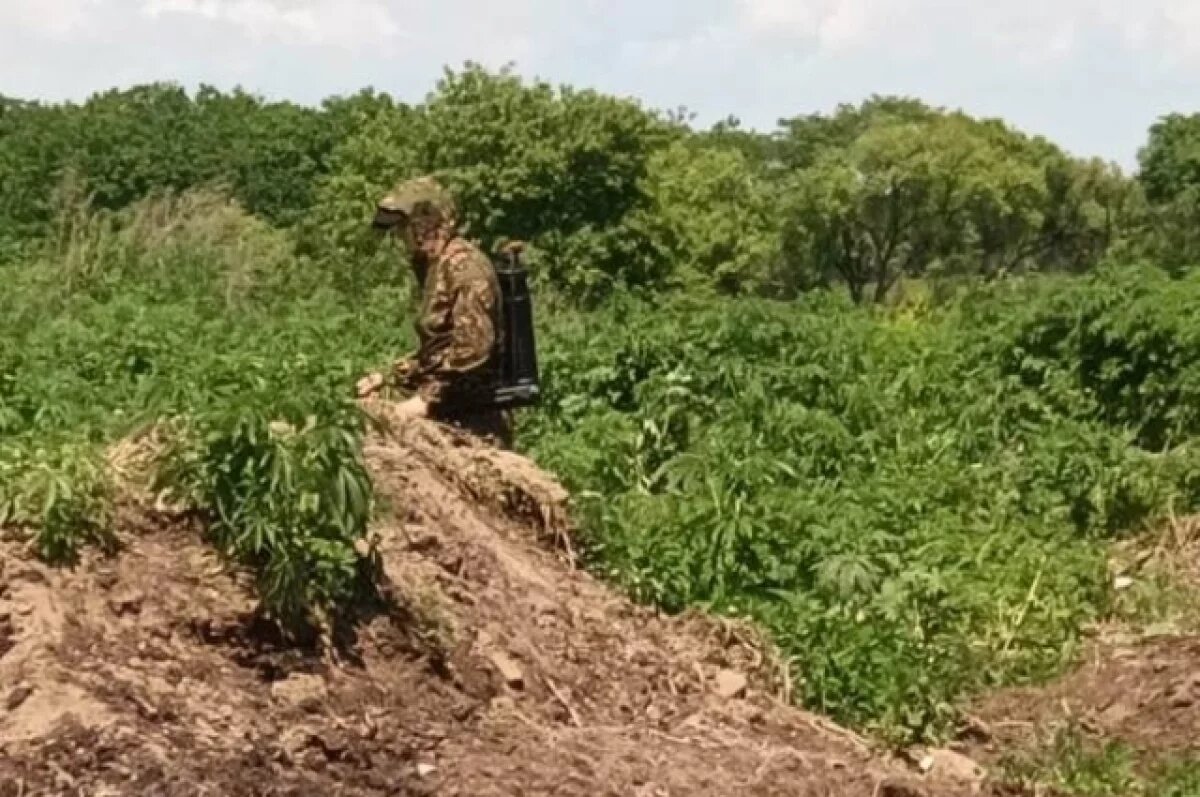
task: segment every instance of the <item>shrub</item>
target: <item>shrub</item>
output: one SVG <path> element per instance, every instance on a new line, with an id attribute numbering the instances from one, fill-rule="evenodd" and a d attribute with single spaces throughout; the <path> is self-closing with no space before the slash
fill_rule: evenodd
<path id="1" fill-rule="evenodd" d="M 240 405 L 192 417 L 190 432 L 176 445 L 159 480 L 208 516 L 210 540 L 228 559 L 254 569 L 266 612 L 291 626 L 348 607 L 364 588 L 364 578 L 369 577 L 370 556 L 356 551 L 356 543 L 363 541 L 372 506 L 371 484 L 361 457 L 357 413 L 348 407 L 321 416 L 302 417 L 291 407 L 279 413 Z"/>
<path id="2" fill-rule="evenodd" d="M 816 296 L 798 304 L 683 299 L 579 317 L 552 338 L 545 356 L 551 397 L 529 434 L 535 456 L 562 474 L 581 499 L 590 563 L 636 596 L 673 612 L 694 604 L 760 621 L 791 658 L 798 694 L 813 708 L 902 742 L 936 735 L 950 726 L 958 699 L 979 689 L 1049 676 L 1071 659 L 1082 625 L 1109 607 L 1104 543 L 1165 513 L 1196 506 L 1196 454 L 1183 447 L 1151 454 L 1131 445 L 1137 438 L 1073 370 L 1086 362 L 1067 334 L 1080 306 L 1097 329 L 1123 328 L 1127 304 L 1100 298 L 1118 293 L 1111 281 L 997 288 L 912 318 L 847 307 L 845 300 Z M 1026 354 L 1012 340 L 1051 322 L 1045 338 L 1066 343 L 1050 362 L 1057 376 L 1050 390 L 1012 370 Z M 1145 302 L 1168 307 L 1179 285 L 1148 282 Z M 1164 313 L 1165 329 L 1191 329 L 1190 315 Z M 1161 404 L 1113 405 L 1149 420 Z M 1162 359 L 1167 385 L 1182 386 L 1171 370 L 1179 360 Z M 1157 336 L 1131 337 L 1158 347 Z M 1187 335 L 1166 334 L 1180 346 Z"/>
<path id="3" fill-rule="evenodd" d="M 14 527 L 29 535 L 40 556 L 54 564 L 69 564 L 77 560 L 83 545 L 94 544 L 108 551 L 115 549 L 116 538 L 112 528 L 112 484 L 104 461 L 91 446 L 75 443 L 64 443 L 55 447 L 21 448 L 10 445 L 0 447 L 0 527 Z"/>

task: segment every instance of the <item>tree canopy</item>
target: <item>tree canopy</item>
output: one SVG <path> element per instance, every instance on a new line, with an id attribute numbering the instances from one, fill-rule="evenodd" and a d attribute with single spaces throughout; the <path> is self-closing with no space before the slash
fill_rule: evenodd
<path id="1" fill-rule="evenodd" d="M 632 100 L 467 65 L 445 73 L 421 104 L 412 105 L 372 90 L 329 98 L 315 108 L 202 86 L 193 94 L 168 83 L 98 93 L 83 103 L 47 104 L 0 97 L 0 252 L 51 229 L 64 180 L 83 184 L 95 207 L 117 210 L 153 193 L 210 185 L 228 191 L 245 209 L 293 233 L 297 250 L 350 276 L 374 268 L 379 245 L 364 223 L 377 196 L 397 180 L 425 172 L 440 176 L 460 195 L 469 234 L 489 247 L 507 237 L 529 241 L 536 278 L 576 300 L 595 301 L 618 291 L 702 285 L 719 293 L 792 297 L 815 286 L 842 285 L 859 301 L 880 301 L 905 278 L 993 279 L 1028 271 L 1087 271 L 1116 246 L 1158 257 L 1175 270 L 1189 268 L 1200 252 L 1200 116 L 1170 115 L 1153 125 L 1135 178 L 1105 162 L 1071 157 L 1046 139 L 907 97 L 872 96 L 860 103 L 783 119 L 773 131 L 747 130 L 732 116 L 704 131 L 686 124 L 686 112 L 660 112 Z"/>

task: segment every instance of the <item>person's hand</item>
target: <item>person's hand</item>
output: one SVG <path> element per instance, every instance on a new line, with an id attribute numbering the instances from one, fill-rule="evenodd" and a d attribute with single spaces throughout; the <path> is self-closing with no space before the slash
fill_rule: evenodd
<path id="1" fill-rule="evenodd" d="M 392 368 L 392 372 L 396 382 L 402 385 L 409 383 L 417 372 L 417 363 L 415 359 L 410 357 L 399 361 L 394 364 Z"/>
<path id="2" fill-rule="evenodd" d="M 373 373 L 357 381 L 356 390 L 359 398 L 364 398 L 374 393 L 382 387 L 385 381 L 384 376 L 380 373 Z"/>
<path id="3" fill-rule="evenodd" d="M 396 414 L 403 419 L 422 418 L 428 417 L 429 408 L 427 402 L 419 396 L 414 396 L 399 404 L 395 409 Z"/>

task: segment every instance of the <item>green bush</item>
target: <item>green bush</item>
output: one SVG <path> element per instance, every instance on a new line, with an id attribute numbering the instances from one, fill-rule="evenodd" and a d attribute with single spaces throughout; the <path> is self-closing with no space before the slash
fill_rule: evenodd
<path id="1" fill-rule="evenodd" d="M 1101 300 L 1122 290 L 1119 278 L 1103 281 L 997 289 L 916 319 L 851 309 L 844 301 L 822 296 L 791 305 L 752 301 L 678 301 L 583 316 L 555 329 L 546 354 L 550 398 L 545 413 L 528 427 L 533 453 L 581 495 L 591 563 L 636 596 L 672 611 L 696 604 L 762 621 L 791 659 L 796 683 L 808 706 L 902 740 L 934 735 L 948 727 L 961 696 L 986 687 L 1049 676 L 1070 661 L 1081 626 L 1109 607 L 1104 542 L 1160 516 L 1168 507 L 1195 508 L 1197 456 L 1185 447 L 1151 453 L 1134 446 L 1137 437 L 1091 397 L 1088 383 L 1064 378 L 1050 390 L 1011 369 L 1032 319 L 1070 323 L 1059 297 L 1073 289 L 1075 310 L 1087 298 L 1108 308 L 1096 323 L 1113 326 L 1127 306 Z M 1166 329 L 1194 329 L 1194 313 L 1167 300 L 1179 286 L 1148 281 L 1145 302 L 1162 307 Z M 1081 360 L 1069 343 L 1055 362 L 1067 371 Z M 1149 402 L 1122 409 L 1152 417 L 1160 403 Z M 1174 360 L 1167 360 L 1163 378 L 1177 387 Z"/>
<path id="2" fill-rule="evenodd" d="M 75 562 L 85 545 L 96 545 L 109 552 L 115 549 L 116 539 L 113 527 L 113 488 L 106 464 L 92 447 L 73 443 L 64 443 L 54 447 L 22 448 L 9 445 L 0 446 L 0 528 L 9 527 L 28 533 L 39 555 L 52 563 L 67 564 Z"/>
<path id="3" fill-rule="evenodd" d="M 695 287 L 710 287 L 727 294 L 762 293 L 769 288 L 781 292 L 781 286 L 771 284 L 780 267 L 782 220 L 776 188 L 755 171 L 749 159 L 736 150 L 714 147 L 700 147 L 681 142 L 656 152 L 649 164 L 645 185 L 655 214 L 664 220 L 675 246 L 668 257 L 676 273 L 689 275 Z"/>
<path id="4" fill-rule="evenodd" d="M 175 446 L 160 477 L 162 484 L 209 516 L 208 535 L 216 547 L 231 560 L 254 570 L 265 610 L 290 626 L 313 618 L 314 613 L 329 614 L 349 606 L 369 585 L 371 562 L 354 547 L 364 538 L 372 506 L 371 483 L 360 455 L 359 420 L 353 407 L 324 408 L 320 415 L 301 416 L 295 407 L 253 409 L 241 401 L 226 411 L 204 413 L 190 419 L 190 430 Z"/>
<path id="5" fill-rule="evenodd" d="M 1014 312 L 1015 345 L 1004 353 L 1006 371 L 1019 376 L 1025 384 L 1043 394 L 1061 396 L 1060 410 L 1097 414 L 1108 424 L 1128 430 L 1142 447 L 1152 450 L 1168 449 L 1200 433 L 1200 327 L 1192 320 L 1200 301 L 1200 279 L 1194 275 L 1177 280 L 1153 267 L 1112 268 L 1087 281 L 1047 283 L 1043 291 L 1053 294 L 1022 312 Z"/>
<path id="6" fill-rule="evenodd" d="M 7 291 L 0 295 L 0 432 L 8 443 L 0 460 L 0 521 L 35 533 L 43 553 L 54 560 L 72 556 L 90 540 L 108 545 L 108 512 L 112 491 L 103 461 L 93 452 L 147 424 L 163 418 L 179 418 L 185 431 L 160 476 L 162 485 L 182 492 L 213 519 L 212 539 L 224 554 L 257 572 L 265 608 L 289 623 L 343 606 L 366 584 L 366 562 L 355 550 L 369 515 L 371 492 L 359 451 L 361 423 L 349 399 L 356 376 L 410 344 L 411 328 L 395 322 L 409 294 L 386 287 L 364 292 L 352 306 L 291 254 L 279 233 L 217 195 L 196 193 L 144 202 L 119 213 L 72 209 L 51 249 L 13 267 Z M 291 423 L 296 434 L 272 434 L 272 422 Z"/>

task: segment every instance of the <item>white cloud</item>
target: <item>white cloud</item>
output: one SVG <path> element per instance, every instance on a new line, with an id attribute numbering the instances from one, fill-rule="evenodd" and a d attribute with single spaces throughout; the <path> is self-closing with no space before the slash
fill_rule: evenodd
<path id="1" fill-rule="evenodd" d="M 1008 58 L 1024 67 L 1043 68 L 1050 64 L 1070 57 L 1078 45 L 1079 22 L 1071 16 L 1061 16 L 1045 6 L 1027 13 L 1009 14 L 995 10 L 980 15 L 974 21 L 973 32 L 981 44 L 989 48 L 994 58 Z"/>
<path id="2" fill-rule="evenodd" d="M 278 38 L 306 44 L 344 46 L 397 36 L 402 32 L 385 3 L 371 0 L 144 0 L 140 11 L 152 19 L 169 15 L 192 15 L 208 20 L 226 23 L 256 40 Z"/>
<path id="3" fill-rule="evenodd" d="M 494 68 L 512 61 L 526 75 L 643 98 L 650 106 L 693 109 L 701 125 L 732 114 L 761 129 L 784 117 L 824 110 L 874 94 L 904 94 L 975 113 L 1003 116 L 1024 129 L 1048 135 L 1077 153 L 1106 155 L 1128 163 L 1156 115 L 1200 106 L 1200 0 L 548 0 L 0 0 L 0 95 L 78 100 L 93 91 L 155 80 L 232 87 L 308 102 L 370 86 L 419 102 L 447 67 L 472 60 Z"/>
<path id="4" fill-rule="evenodd" d="M 791 40 L 794 44 L 815 46 L 819 53 L 834 55 L 855 51 L 911 51 L 914 39 L 933 49 L 932 56 L 943 46 L 968 42 L 998 56 L 1010 57 L 1021 64 L 1038 67 L 1070 57 L 1089 35 L 1115 39 L 1128 49 L 1163 67 L 1200 64 L 1200 1 L 1187 0 L 967 0 L 955 3 L 950 0 L 736 0 L 742 28 L 751 36 L 764 41 Z"/>
<path id="5" fill-rule="evenodd" d="M 62 42 L 87 41 L 125 36 L 135 46 L 134 38 L 146 32 L 136 24 L 142 20 L 159 25 L 169 25 L 171 21 L 191 19 L 226 27 L 255 41 L 275 40 L 296 44 L 345 47 L 399 37 L 402 32 L 386 0 L 0 0 L 0 43 L 13 34 Z"/>
<path id="6" fill-rule="evenodd" d="M 1164 11 L 1165 25 L 1171 36 L 1171 51 L 1177 54 L 1186 54 L 1185 62 L 1193 65 L 1200 61 L 1200 5 L 1192 0 L 1182 0 L 1169 4 Z"/>
<path id="7" fill-rule="evenodd" d="M 0 0 L 0 30 L 23 31 L 37 36 L 55 39 L 64 39 L 83 30 L 90 14 L 101 4 L 102 0 Z"/>
<path id="8" fill-rule="evenodd" d="M 815 42 L 820 49 L 836 51 L 850 49 L 873 42 L 882 33 L 883 21 L 897 4 L 894 0 L 881 0 L 873 3 L 869 0 L 738 0 L 745 28 L 754 36 L 775 39 L 795 38 Z"/>

